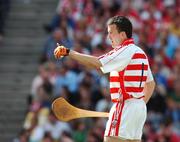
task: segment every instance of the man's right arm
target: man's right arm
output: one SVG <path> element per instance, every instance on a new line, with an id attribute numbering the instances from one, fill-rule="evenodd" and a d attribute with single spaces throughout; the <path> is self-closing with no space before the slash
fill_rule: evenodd
<path id="1" fill-rule="evenodd" d="M 54 51 L 54 55 L 56 59 L 58 59 L 65 56 L 68 56 L 74 60 L 75 60 L 81 64 L 89 68 L 93 68 L 100 69 L 100 68 L 102 65 L 98 58 L 94 56 L 83 54 L 77 52 L 69 49 L 63 46 L 61 46 L 58 44 L 57 43 L 57 47 Z"/>
<path id="2" fill-rule="evenodd" d="M 80 53 L 76 52 L 77 51 L 70 50 L 69 55 L 69 57 L 73 59 L 74 60 L 75 60 L 81 64 L 87 67 L 92 68 L 100 69 L 100 68 L 102 65 L 100 61 L 99 62 L 98 57 L 93 56 Z"/>

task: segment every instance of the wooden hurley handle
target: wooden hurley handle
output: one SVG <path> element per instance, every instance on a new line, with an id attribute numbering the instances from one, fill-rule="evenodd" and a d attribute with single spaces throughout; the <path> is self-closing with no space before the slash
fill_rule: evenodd
<path id="1" fill-rule="evenodd" d="M 81 118 L 86 117 L 108 117 L 109 115 L 109 113 L 103 112 L 99 112 L 86 110 L 75 107 L 68 103 L 64 98 L 60 97 L 53 101 L 52 105 L 52 109 L 55 115 L 58 119 L 58 120 L 63 121 L 69 121 L 73 119 Z"/>

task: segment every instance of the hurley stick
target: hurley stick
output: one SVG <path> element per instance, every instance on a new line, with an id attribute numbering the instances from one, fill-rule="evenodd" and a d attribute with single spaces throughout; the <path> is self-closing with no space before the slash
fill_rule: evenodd
<path id="1" fill-rule="evenodd" d="M 64 98 L 60 97 L 53 101 L 52 105 L 52 109 L 55 115 L 58 119 L 58 120 L 63 121 L 69 121 L 73 119 L 88 117 L 108 117 L 109 115 L 109 113 L 103 112 L 99 112 L 86 110 L 75 107 L 68 103 Z"/>

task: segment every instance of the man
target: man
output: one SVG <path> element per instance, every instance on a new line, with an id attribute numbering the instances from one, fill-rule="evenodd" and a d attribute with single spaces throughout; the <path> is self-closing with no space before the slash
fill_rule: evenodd
<path id="1" fill-rule="evenodd" d="M 108 53 L 99 57 L 96 57 L 79 53 L 75 51 L 70 50 L 63 46 L 59 46 L 55 49 L 54 54 L 56 58 L 60 58 L 63 56 L 68 56 L 71 58 L 88 67 L 92 67 L 97 69 L 101 69 L 102 73 L 110 73 L 110 93 L 112 102 L 114 102 L 109 114 L 109 119 L 107 123 L 104 138 L 104 142 L 140 142 L 141 140 L 143 126 L 145 122 L 147 112 L 146 108 L 146 104 L 150 98 L 153 92 L 155 85 L 149 65 L 147 57 L 141 48 L 135 45 L 132 38 L 132 25 L 130 21 L 126 17 L 120 16 L 116 16 L 109 19 L 107 24 L 108 32 L 108 36 L 114 49 Z"/>

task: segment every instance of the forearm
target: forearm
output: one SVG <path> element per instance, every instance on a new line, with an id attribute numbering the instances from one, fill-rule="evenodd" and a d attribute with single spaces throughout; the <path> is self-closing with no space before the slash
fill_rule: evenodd
<path id="1" fill-rule="evenodd" d="M 71 50 L 69 54 L 69 57 L 83 65 L 90 68 L 94 68 L 99 69 L 102 65 L 100 61 L 99 62 L 98 58 L 93 56 L 79 53 L 75 51 Z"/>
<path id="2" fill-rule="evenodd" d="M 151 82 L 146 83 L 144 89 L 143 93 L 144 91 L 144 97 L 145 95 L 144 99 L 145 103 L 147 103 L 152 95 L 155 87 L 155 82 L 153 81 L 149 81 Z"/>

